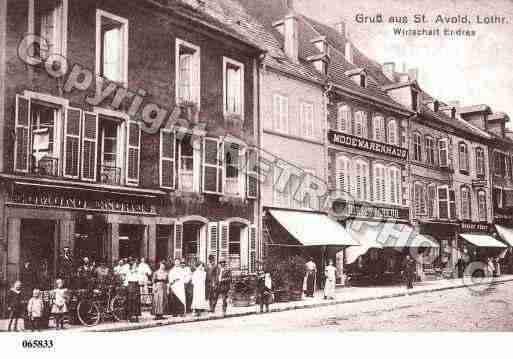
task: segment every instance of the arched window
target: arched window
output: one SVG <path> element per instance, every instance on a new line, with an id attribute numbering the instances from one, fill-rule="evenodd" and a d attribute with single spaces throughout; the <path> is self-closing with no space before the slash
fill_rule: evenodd
<path id="1" fill-rule="evenodd" d="M 351 127 L 351 120 L 352 116 L 351 109 L 349 106 L 345 105 L 340 105 L 338 109 L 337 120 L 337 130 L 344 133 L 350 133 L 352 132 Z"/>
<path id="2" fill-rule="evenodd" d="M 422 161 L 422 149 L 421 138 L 421 134 L 417 132 L 416 131 L 413 135 L 413 160 L 418 162 Z"/>
<path id="3" fill-rule="evenodd" d="M 367 113 L 363 111 L 358 111 L 356 112 L 355 113 L 355 128 L 354 135 L 360 137 L 364 137 L 365 139 L 368 135 L 367 124 Z"/>
<path id="4" fill-rule="evenodd" d="M 376 141 L 381 142 L 385 142 L 385 121 L 383 116 L 379 115 L 375 115 L 373 118 L 373 132 L 374 134 L 373 139 Z"/>
<path id="5" fill-rule="evenodd" d="M 388 179 L 389 199 L 390 203 L 395 204 L 400 204 L 402 199 L 401 180 L 401 171 L 398 167 L 392 166 L 388 168 Z"/>
<path id="6" fill-rule="evenodd" d="M 483 190 L 479 190 L 477 194 L 477 199 L 478 213 L 479 221 L 486 221 L 487 219 L 487 211 L 486 196 L 486 192 Z"/>
<path id="7" fill-rule="evenodd" d="M 479 177 L 484 177 L 485 173 L 485 164 L 484 151 L 482 147 L 477 147 L 475 151 L 476 161 L 476 172 Z"/>
<path id="8" fill-rule="evenodd" d="M 461 194 L 461 213 L 462 219 L 466 220 L 470 220 L 471 218 L 471 192 L 468 186 L 462 186 L 460 196 Z"/>
<path id="9" fill-rule="evenodd" d="M 460 142 L 458 146 L 459 159 L 460 171 L 468 172 L 469 168 L 468 153 L 468 148 L 466 143 L 462 142 Z"/>
<path id="10" fill-rule="evenodd" d="M 424 184 L 420 182 L 415 182 L 414 185 L 414 202 L 413 207 L 417 216 L 425 215 L 426 213 L 426 188 Z"/>
<path id="11" fill-rule="evenodd" d="M 386 183 L 385 176 L 386 178 L 385 167 L 381 164 L 374 164 L 373 168 L 374 180 L 374 201 L 384 203 L 386 202 Z"/>
<path id="12" fill-rule="evenodd" d="M 351 193 L 352 182 L 351 184 L 352 179 L 351 177 L 352 171 L 352 167 L 351 160 L 344 156 L 339 156 L 336 161 L 336 187 L 337 189 L 346 193 Z"/>
<path id="13" fill-rule="evenodd" d="M 390 119 L 387 126 L 388 138 L 388 143 L 394 145 L 398 145 L 398 138 L 397 123 L 395 119 Z"/>
<path id="14" fill-rule="evenodd" d="M 435 152 L 436 150 L 435 145 L 435 141 L 431 136 L 427 136 L 425 140 L 426 152 L 426 160 L 427 164 L 431 165 L 435 165 Z"/>
<path id="15" fill-rule="evenodd" d="M 356 177 L 355 186 L 355 195 L 358 200 L 367 201 L 369 200 L 370 189 L 369 187 L 370 183 L 369 172 L 369 167 L 368 163 L 361 159 L 356 161 L 355 166 L 356 170 L 355 173 Z"/>

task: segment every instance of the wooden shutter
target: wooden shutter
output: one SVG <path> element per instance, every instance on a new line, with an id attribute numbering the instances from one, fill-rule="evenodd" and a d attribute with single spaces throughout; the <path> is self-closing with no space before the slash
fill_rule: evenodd
<path id="1" fill-rule="evenodd" d="M 258 167 L 258 155 L 257 151 L 253 148 L 248 148 L 246 152 L 246 197 L 250 199 L 256 199 L 258 195 L 258 175 L 257 171 Z"/>
<path id="2" fill-rule="evenodd" d="M 16 96 L 15 125 L 15 135 L 16 133 L 14 156 L 15 171 L 20 172 L 29 172 L 30 145 L 30 110 L 31 104 L 30 99 L 17 94 Z"/>
<path id="3" fill-rule="evenodd" d="M 160 135 L 160 186 L 164 188 L 172 189 L 176 189 L 176 168 L 175 164 L 176 146 L 175 132 L 172 130 L 161 130 Z"/>
<path id="4" fill-rule="evenodd" d="M 126 172 L 127 184 L 139 184 L 140 164 L 140 149 L 141 135 L 140 126 L 138 122 L 134 121 L 128 121 L 127 138 L 127 167 Z"/>
<path id="5" fill-rule="evenodd" d="M 257 268 L 257 231 L 256 226 L 252 225 L 249 228 L 249 269 L 250 273 L 252 273 L 256 272 Z"/>
<path id="6" fill-rule="evenodd" d="M 174 247 L 173 245 L 174 251 L 174 259 L 181 259 L 182 257 L 183 236 L 183 224 L 181 223 L 175 223 L 174 230 Z"/>
<path id="7" fill-rule="evenodd" d="M 206 193 L 219 194 L 223 193 L 223 186 L 222 182 L 223 176 L 222 159 L 224 154 L 223 145 L 218 139 L 212 138 L 204 138 L 203 169 L 203 191 Z"/>
<path id="8" fill-rule="evenodd" d="M 207 258 L 208 260 L 208 256 L 213 255 L 216 260 L 217 260 L 218 254 L 219 228 L 218 223 L 214 222 L 208 224 L 207 245 Z"/>
<path id="9" fill-rule="evenodd" d="M 219 262 L 228 260 L 229 250 L 229 224 L 226 222 L 220 222 L 219 227 L 220 225 L 219 237 L 220 235 L 219 244 Z"/>
<path id="10" fill-rule="evenodd" d="M 79 177 L 80 155 L 80 139 L 82 112 L 80 109 L 72 108 L 67 108 L 66 111 L 64 129 L 65 129 L 64 148 L 64 177 L 77 178 Z"/>
<path id="11" fill-rule="evenodd" d="M 82 140 L 82 179 L 89 181 L 96 181 L 97 156 L 98 130 L 98 113 L 84 112 L 83 127 L 82 131 L 83 135 Z"/>

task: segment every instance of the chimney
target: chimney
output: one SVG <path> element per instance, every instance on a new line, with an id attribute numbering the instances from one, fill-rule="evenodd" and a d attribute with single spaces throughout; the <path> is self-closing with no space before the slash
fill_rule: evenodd
<path id="1" fill-rule="evenodd" d="M 285 16 L 283 23 L 284 49 L 286 54 L 293 62 L 297 63 L 299 60 L 299 50 L 298 27 L 298 19 L 296 14 L 292 11 Z M 292 3 L 292 0 L 288 0 L 286 4 Z"/>
<path id="2" fill-rule="evenodd" d="M 389 80 L 394 81 L 395 81 L 395 76 L 394 78 L 395 70 L 395 63 L 393 62 L 387 62 L 382 65 L 382 70 L 384 74 Z"/>
<path id="3" fill-rule="evenodd" d="M 437 100 L 435 100 L 434 103 L 434 109 L 433 107 L 434 112 L 438 112 L 440 108 L 440 102 Z"/>
<path id="4" fill-rule="evenodd" d="M 345 48 L 345 57 L 346 61 L 352 64 L 353 64 L 353 49 L 352 44 L 348 41 L 346 41 Z"/>
<path id="5" fill-rule="evenodd" d="M 417 81 L 418 79 L 418 68 L 413 68 L 408 70 L 408 76 L 410 81 Z"/>

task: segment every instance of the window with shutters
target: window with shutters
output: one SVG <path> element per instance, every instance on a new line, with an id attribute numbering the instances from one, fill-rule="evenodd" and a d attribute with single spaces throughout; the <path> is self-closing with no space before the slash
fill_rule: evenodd
<path id="1" fill-rule="evenodd" d="M 388 168 L 388 177 L 389 185 L 388 183 L 389 199 L 390 204 L 397 204 L 397 205 L 401 204 L 402 198 L 402 187 L 401 170 L 397 167 L 393 166 Z"/>
<path id="2" fill-rule="evenodd" d="M 426 154 L 426 161 L 428 165 L 434 166 L 435 164 L 435 150 L 436 152 L 435 145 L 435 141 L 432 137 L 428 136 L 427 136 L 425 140 Z"/>
<path id="3" fill-rule="evenodd" d="M 289 115 L 288 98 L 280 94 L 274 94 L 273 99 L 273 129 L 280 132 L 284 133 L 288 133 L 289 129 L 288 119 Z"/>
<path id="4" fill-rule="evenodd" d="M 99 120 L 100 138 L 100 165 L 99 174 L 100 182 L 110 184 L 121 184 L 121 179 L 122 163 L 120 157 L 120 151 L 119 147 L 120 141 L 120 121 L 106 116 L 100 116 Z"/>
<path id="5" fill-rule="evenodd" d="M 419 162 L 423 161 L 422 160 L 422 143 L 421 145 L 422 139 L 421 134 L 417 132 L 416 131 L 413 135 L 413 160 Z"/>
<path id="6" fill-rule="evenodd" d="M 244 151 L 243 147 L 239 144 L 228 142 L 224 142 L 224 161 L 225 169 L 224 167 L 225 179 L 225 194 L 229 196 L 234 196 L 238 197 L 242 196 L 244 192 L 243 169 L 242 164 Z"/>
<path id="7" fill-rule="evenodd" d="M 442 187 L 438 187 L 437 191 L 438 197 L 438 217 L 441 219 L 449 219 L 449 188 L 446 186 L 440 186 Z"/>
<path id="8" fill-rule="evenodd" d="M 214 194 L 223 194 L 224 190 L 223 182 L 224 170 L 223 162 L 224 156 L 224 146 L 223 142 L 216 138 L 205 137 L 203 140 L 203 167 L 202 182 L 203 192 Z"/>
<path id="9" fill-rule="evenodd" d="M 99 117 L 97 113 L 84 112 L 83 118 L 82 141 L 82 179 L 89 181 L 97 181 L 97 161 L 99 129 L 98 123 L 99 121 Z"/>
<path id="10" fill-rule="evenodd" d="M 302 136 L 308 138 L 312 139 L 316 137 L 315 134 L 314 110 L 313 104 L 307 103 L 301 103 L 300 108 L 300 121 L 302 129 Z"/>
<path id="11" fill-rule="evenodd" d="M 414 183 L 414 205 L 415 213 L 417 216 L 422 216 L 426 215 L 426 189 L 425 185 L 419 182 L 415 182 L 417 183 Z"/>
<path id="12" fill-rule="evenodd" d="M 127 121 L 127 149 L 126 154 L 127 158 L 126 171 L 126 183 L 129 185 L 136 185 L 139 183 L 140 169 L 140 156 L 141 134 L 140 123 L 135 121 Z"/>
<path id="13" fill-rule="evenodd" d="M 384 165 L 378 163 L 373 165 L 373 179 L 374 183 L 373 190 L 373 198 L 374 202 L 383 203 L 387 203 L 387 195 L 386 174 L 386 170 Z"/>
<path id="14" fill-rule="evenodd" d="M 427 188 L 427 201 L 426 205 L 427 209 L 427 216 L 433 220 L 436 216 L 436 210 L 437 194 L 437 190 L 436 185 L 432 184 L 429 184 Z"/>
<path id="15" fill-rule="evenodd" d="M 487 221 L 487 209 L 486 196 L 486 192 L 483 190 L 479 190 L 477 193 L 477 199 L 478 215 L 479 221 Z"/>
<path id="16" fill-rule="evenodd" d="M 460 172 L 467 173 L 468 173 L 469 169 L 469 158 L 468 147 L 466 143 L 462 142 L 461 141 L 458 145 L 459 161 Z"/>
<path id="17" fill-rule="evenodd" d="M 342 104 L 343 105 L 339 105 L 337 115 L 337 126 L 336 130 L 340 132 L 351 134 L 352 132 L 352 114 L 351 109 L 348 105 Z"/>
<path id="18" fill-rule="evenodd" d="M 398 138 L 399 140 L 398 132 L 397 123 L 395 119 L 389 119 L 388 122 L 387 126 L 388 138 L 388 143 L 392 145 L 398 145 Z"/>
<path id="19" fill-rule="evenodd" d="M 373 139 L 376 141 L 381 142 L 385 142 L 386 135 L 385 134 L 385 120 L 383 116 L 379 115 L 375 115 L 372 122 L 373 126 L 373 132 L 374 134 Z"/>
<path id="20" fill-rule="evenodd" d="M 366 201 L 370 200 L 370 182 L 369 165 L 366 161 L 359 159 L 354 164 L 355 169 L 354 173 L 355 177 L 355 186 L 354 193 L 357 200 Z"/>
<path id="21" fill-rule="evenodd" d="M 367 113 L 363 111 L 356 111 L 355 114 L 354 135 L 360 137 L 364 137 L 365 139 L 368 135 L 367 117 Z"/>
<path id="22" fill-rule="evenodd" d="M 200 64 L 201 61 L 200 48 L 197 46 L 179 39 L 176 39 L 176 54 L 175 59 L 176 63 L 175 70 L 176 100 L 178 104 L 187 103 L 194 103 L 199 106 L 200 104 L 201 73 Z"/>
<path id="23" fill-rule="evenodd" d="M 235 115 L 244 116 L 244 65 L 237 61 L 224 57 L 223 56 L 224 95 L 224 115 Z"/>
<path id="24" fill-rule="evenodd" d="M 35 49 L 38 54 L 41 58 L 45 59 L 52 54 L 59 54 L 66 57 L 67 27 L 67 18 L 68 0 L 47 0 L 45 1 L 34 1 L 34 33 L 44 39 L 44 45 L 42 47 Z"/>
<path id="25" fill-rule="evenodd" d="M 461 215 L 462 219 L 466 220 L 470 220 L 471 218 L 471 191 L 469 187 L 467 186 L 461 186 L 460 192 L 461 200 Z"/>
<path id="26" fill-rule="evenodd" d="M 258 152 L 256 148 L 247 148 L 246 155 L 246 166 L 245 170 L 246 180 L 246 197 L 250 199 L 256 199 L 258 195 L 258 163 Z"/>
<path id="27" fill-rule="evenodd" d="M 178 144 L 179 155 L 178 153 L 179 159 L 178 167 L 179 173 L 179 184 L 180 190 L 190 192 L 194 191 L 194 185 L 195 175 L 194 171 L 195 167 L 195 161 L 193 141 L 193 136 L 190 134 L 184 134 L 180 139 Z"/>
<path id="28" fill-rule="evenodd" d="M 245 253 L 243 253 L 242 248 L 243 226 L 237 223 L 233 223 L 229 225 L 228 242 L 228 256 L 227 265 L 230 270 L 237 271 L 245 269 L 247 270 L 247 268 L 242 268 L 247 266 L 247 263 L 243 263 L 243 255 L 248 255 Z"/>
<path id="29" fill-rule="evenodd" d="M 444 167 L 445 168 L 449 167 L 448 140 L 446 139 L 440 139 L 439 138 L 438 143 L 439 163 L 440 167 Z"/>
<path id="30" fill-rule="evenodd" d="M 31 128 L 32 158 L 32 171 L 36 174 L 58 176 L 58 154 L 56 141 L 57 123 L 57 119 L 60 113 L 58 108 L 48 105 L 40 104 L 42 103 L 32 102 L 31 111 Z M 72 128 L 78 139 L 80 132 L 80 112 L 77 122 L 70 120 L 70 126 L 79 126 Z M 69 156 L 71 161 L 78 161 L 78 152 L 73 152 L 74 157 Z M 70 150 L 78 149 L 78 143 L 73 143 L 74 147 L 69 147 Z"/>
<path id="31" fill-rule="evenodd" d="M 342 191 L 348 194 L 352 194 L 352 175 L 353 177 L 352 169 L 352 165 L 351 160 L 347 157 L 343 156 L 339 156 L 336 160 L 336 188 L 340 191 Z"/>
<path id="32" fill-rule="evenodd" d="M 175 164 L 176 158 L 176 135 L 174 130 L 168 130 L 162 129 L 160 133 L 160 186 L 164 188 L 171 189 L 176 189 L 176 168 Z"/>
<path id="33" fill-rule="evenodd" d="M 96 72 L 111 81 L 127 84 L 128 80 L 128 20 L 119 16 L 98 9 L 96 16 Z"/>

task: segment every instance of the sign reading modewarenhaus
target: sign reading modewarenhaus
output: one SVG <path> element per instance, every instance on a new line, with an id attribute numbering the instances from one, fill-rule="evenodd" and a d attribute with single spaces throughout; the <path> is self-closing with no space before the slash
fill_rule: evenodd
<path id="1" fill-rule="evenodd" d="M 360 150 L 386 155 L 397 158 L 402 160 L 406 160 L 408 156 L 408 150 L 400 147 L 371 140 L 364 138 L 354 136 L 331 130 L 328 133 L 328 138 L 331 143 L 336 145 L 340 145 L 353 148 Z"/>

